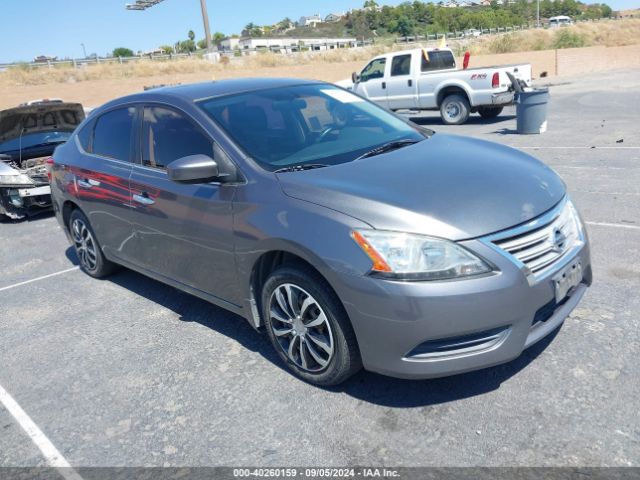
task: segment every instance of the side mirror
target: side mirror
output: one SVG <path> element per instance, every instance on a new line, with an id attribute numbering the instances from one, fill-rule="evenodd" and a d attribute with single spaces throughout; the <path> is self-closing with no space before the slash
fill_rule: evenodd
<path id="1" fill-rule="evenodd" d="M 360 77 L 357 72 L 353 72 L 351 77 L 354 84 L 358 83 L 358 82 L 360 79 Z"/>
<path id="2" fill-rule="evenodd" d="M 170 163 L 167 167 L 167 171 L 169 179 L 175 182 L 192 184 L 199 183 L 204 183 L 219 180 L 221 176 L 219 172 L 218 163 L 207 155 L 199 154 L 180 158 Z"/>

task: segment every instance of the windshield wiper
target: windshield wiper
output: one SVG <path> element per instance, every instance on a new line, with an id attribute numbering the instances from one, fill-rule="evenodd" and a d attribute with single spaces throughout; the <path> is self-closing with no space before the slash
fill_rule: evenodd
<path id="1" fill-rule="evenodd" d="M 329 165 L 321 164 L 304 164 L 300 165 L 295 165 L 281 168 L 274 171 L 274 173 L 278 173 L 295 172 L 307 170 L 321 168 L 326 167 Z"/>
<path id="2" fill-rule="evenodd" d="M 370 157 L 384 153 L 401 148 L 405 146 L 411 145 L 419 142 L 420 140 L 409 139 L 400 140 L 392 141 L 377 147 L 359 156 L 354 160 L 358 160 Z"/>

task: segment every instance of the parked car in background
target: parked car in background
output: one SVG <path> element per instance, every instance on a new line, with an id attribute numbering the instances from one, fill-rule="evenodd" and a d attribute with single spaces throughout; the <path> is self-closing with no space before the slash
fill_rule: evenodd
<path id="1" fill-rule="evenodd" d="M 65 142 L 85 117 L 82 105 L 75 103 L 65 103 L 58 99 L 48 100 L 30 101 L 18 107 L 0 111 L 0 215 L 4 215 L 17 219 L 51 208 L 51 200 L 46 161 L 53 153 L 56 147 Z"/>
<path id="2" fill-rule="evenodd" d="M 265 329 L 281 361 L 297 376 L 320 386 L 340 383 L 361 368 L 399 377 L 424 378 L 449 375 L 507 362 L 560 326 L 592 282 L 589 249 L 585 228 L 559 177 L 545 164 L 515 149 L 477 139 L 440 134 L 421 128 L 350 92 L 329 84 L 293 79 L 236 79 L 157 89 L 115 100 L 97 109 L 54 154 L 51 185 L 55 214 L 79 257 L 81 268 L 92 277 L 104 277 L 121 264 L 244 316 L 255 329 Z"/>
<path id="3" fill-rule="evenodd" d="M 482 31 L 477 29 L 469 29 L 464 32 L 466 38 L 467 37 L 478 37 L 482 35 Z"/>
<path id="4" fill-rule="evenodd" d="M 560 15 L 562 16 L 557 16 L 549 18 L 549 26 L 552 27 L 568 26 L 574 23 L 570 17 Z"/>
<path id="5" fill-rule="evenodd" d="M 458 69 L 452 49 L 428 48 L 393 52 L 375 57 L 358 73 L 353 73 L 351 82 L 339 82 L 338 84 L 391 110 L 421 111 L 426 110 L 440 110 L 442 121 L 446 124 L 464 124 L 471 113 L 478 112 L 483 118 L 493 118 L 500 114 L 504 106 L 512 104 L 514 99 L 514 90 L 508 74 L 513 75 L 517 80 L 529 85 L 531 81 L 531 64 L 508 65 L 467 69 Z"/>

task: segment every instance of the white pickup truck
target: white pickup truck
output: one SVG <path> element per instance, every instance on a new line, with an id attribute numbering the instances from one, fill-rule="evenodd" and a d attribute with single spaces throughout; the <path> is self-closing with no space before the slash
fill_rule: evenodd
<path id="1" fill-rule="evenodd" d="M 531 65 L 527 64 L 465 69 L 457 69 L 455 57 L 450 49 L 428 48 L 430 49 L 415 49 L 385 54 L 373 58 L 358 75 L 355 71 L 350 82 L 338 82 L 338 85 L 351 89 L 356 93 L 395 111 L 400 110 L 416 111 L 425 110 L 439 110 L 444 124 L 464 124 L 471 113 L 478 112 L 483 118 L 493 118 L 500 114 L 504 106 L 513 103 L 514 93 L 513 79 L 522 86 L 531 84 Z"/>

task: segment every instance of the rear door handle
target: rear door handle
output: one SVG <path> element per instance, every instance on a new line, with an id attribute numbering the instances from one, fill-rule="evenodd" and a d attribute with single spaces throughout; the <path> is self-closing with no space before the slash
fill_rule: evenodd
<path id="1" fill-rule="evenodd" d="M 152 205 L 156 202 L 151 198 L 150 198 L 146 192 L 142 192 L 141 194 L 134 194 L 132 198 L 133 198 L 134 201 L 143 205 Z"/>
<path id="2" fill-rule="evenodd" d="M 77 181 L 78 185 L 83 188 L 88 189 L 93 187 L 94 186 L 99 186 L 101 182 L 91 179 L 85 178 Z"/>

